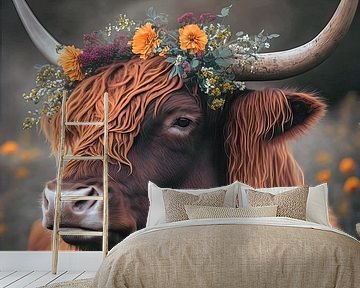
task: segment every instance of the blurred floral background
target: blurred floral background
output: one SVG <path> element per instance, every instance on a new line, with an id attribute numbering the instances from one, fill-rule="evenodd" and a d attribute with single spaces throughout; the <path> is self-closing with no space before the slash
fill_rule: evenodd
<path id="1" fill-rule="evenodd" d="M 22 99 L 22 94 L 33 88 L 36 71 L 35 66 L 45 64 L 46 61 L 33 45 L 19 19 L 11 1 L 1 1 L 1 56 L 0 133 L 0 250 L 26 250 L 30 231 L 35 220 L 41 219 L 41 193 L 45 182 L 55 177 L 55 160 L 51 157 L 48 144 L 36 129 L 22 130 L 22 123 L 28 111 L 35 109 Z M 329 183 L 329 202 L 337 218 L 338 226 L 355 237 L 355 224 L 360 222 L 360 62 L 358 54 L 360 50 L 360 16 L 358 11 L 349 33 L 329 59 L 315 69 L 304 74 L 287 80 L 262 83 L 248 83 L 249 88 L 278 87 L 297 87 L 304 90 L 317 91 L 325 100 L 328 105 L 328 113 L 318 126 L 304 137 L 292 143 L 295 157 L 303 168 L 307 184 L 314 185 L 324 182 Z M 167 0 L 106 0 L 102 1 L 90 0 L 63 1 L 47 0 L 27 0 L 29 5 L 42 23 L 58 41 L 64 44 L 73 44 L 81 47 L 82 34 L 103 28 L 119 14 L 124 12 L 134 18 L 144 18 L 147 8 L 152 6 L 160 12 L 166 12 L 175 23 L 177 17 L 185 12 L 191 11 L 195 13 L 209 12 L 218 13 L 224 5 L 234 4 L 227 22 L 238 31 L 242 30 L 254 35 L 264 28 L 269 33 L 277 33 L 281 36 L 273 41 L 271 49 L 275 51 L 292 48 L 311 39 L 325 26 L 338 5 L 339 0 L 323 0 L 308 2 L 292 0 L 254 0 L 250 1 L 200 0 L 189 1 Z"/>

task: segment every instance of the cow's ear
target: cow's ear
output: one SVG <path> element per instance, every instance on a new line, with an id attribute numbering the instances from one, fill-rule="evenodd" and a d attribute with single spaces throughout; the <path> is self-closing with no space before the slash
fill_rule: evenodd
<path id="1" fill-rule="evenodd" d="M 324 115 L 326 110 L 326 106 L 322 100 L 318 98 L 315 94 L 302 92 L 278 90 L 276 93 L 284 94 L 286 97 L 288 108 L 284 110 L 284 114 L 279 117 L 270 130 L 266 132 L 263 139 L 268 141 L 272 140 L 286 140 L 295 138 L 304 134 L 309 129 L 315 125 Z"/>
<path id="2" fill-rule="evenodd" d="M 269 141 L 287 140 L 302 135 L 320 119 L 324 115 L 326 106 L 322 101 L 313 94 L 309 93 L 267 88 L 262 90 L 247 91 L 242 94 L 237 96 L 228 106 L 225 133 L 226 138 L 230 138 L 234 141 L 248 145 L 252 145 L 260 141 L 271 142 Z"/>

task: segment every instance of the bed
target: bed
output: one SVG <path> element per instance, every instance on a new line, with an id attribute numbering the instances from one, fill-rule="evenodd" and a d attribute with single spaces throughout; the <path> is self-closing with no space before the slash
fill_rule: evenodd
<path id="1" fill-rule="evenodd" d="M 354 287 L 360 287 L 360 242 L 343 232 L 328 225 L 308 221 L 308 216 L 303 220 L 284 217 L 216 218 L 194 219 L 165 223 L 158 201 L 155 206 L 153 195 L 149 194 L 150 204 L 157 210 L 150 209 L 149 218 L 153 217 L 157 212 L 157 221 L 148 219 L 149 223 L 158 222 L 132 234 L 112 249 L 100 267 L 93 282 L 93 287 L 261 287 Z M 232 199 L 237 203 L 236 195 L 242 195 L 241 203 L 245 200 L 237 183 L 225 197 L 225 204 L 232 206 Z"/>
<path id="2" fill-rule="evenodd" d="M 338 230 L 325 226 L 294 219 L 278 217 L 237 219 L 237 218 L 189 220 L 164 224 L 138 231 L 113 248 L 99 269 L 93 283 L 94 287 L 286 287 L 360 287 L 360 244 L 357 240 Z"/>

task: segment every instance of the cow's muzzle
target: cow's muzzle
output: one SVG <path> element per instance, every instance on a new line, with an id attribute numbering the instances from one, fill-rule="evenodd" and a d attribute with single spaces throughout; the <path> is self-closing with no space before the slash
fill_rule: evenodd
<path id="1" fill-rule="evenodd" d="M 102 230 L 102 207 L 103 201 L 99 200 L 76 200 L 72 201 L 62 201 L 60 217 L 60 228 L 78 228 L 88 230 Z M 55 209 L 55 197 L 56 181 L 51 181 L 46 184 L 43 195 L 42 207 L 43 215 L 43 224 L 47 229 L 53 229 Z M 102 189 L 94 185 L 85 185 L 82 183 L 63 183 L 61 192 L 63 196 L 102 196 L 103 194 Z"/>

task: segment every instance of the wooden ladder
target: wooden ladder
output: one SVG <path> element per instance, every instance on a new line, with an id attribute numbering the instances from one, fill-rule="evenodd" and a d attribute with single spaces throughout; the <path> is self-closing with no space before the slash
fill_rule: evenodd
<path id="1" fill-rule="evenodd" d="M 60 235 L 66 235 L 103 236 L 102 245 L 103 257 L 105 258 L 108 252 L 108 93 L 104 92 L 104 118 L 103 122 L 68 122 L 66 115 L 66 102 L 67 94 L 64 90 L 61 111 L 61 120 L 60 127 L 61 131 L 60 140 L 60 144 L 58 152 L 58 161 L 57 178 L 55 200 L 55 209 L 52 244 L 52 273 L 57 274 L 58 258 Z M 61 191 L 64 162 L 70 160 L 103 160 L 103 196 L 90 196 L 62 195 Z M 63 231 L 59 228 L 60 223 L 61 207 L 62 201 L 78 201 L 81 200 L 103 200 L 103 231 L 84 231 L 79 229 L 75 229 Z M 66 126 L 70 126 L 74 125 L 87 125 L 104 126 L 103 155 L 91 156 L 65 155 L 65 140 Z"/>

